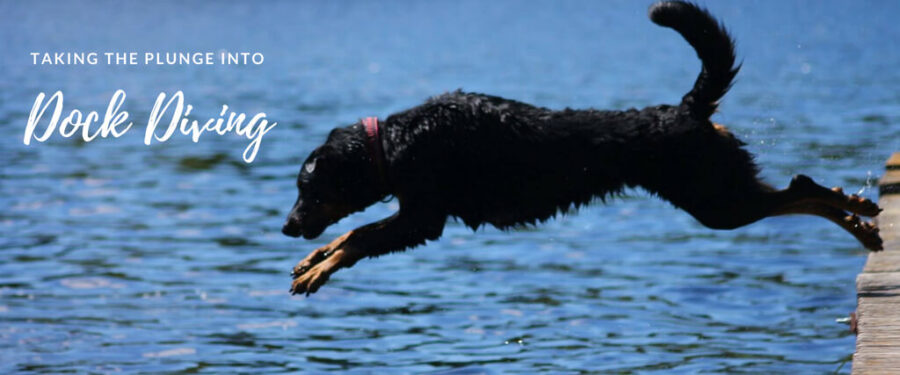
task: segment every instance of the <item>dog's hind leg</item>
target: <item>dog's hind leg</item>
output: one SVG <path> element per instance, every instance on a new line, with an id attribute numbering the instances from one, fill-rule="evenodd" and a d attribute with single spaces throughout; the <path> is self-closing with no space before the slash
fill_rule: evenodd
<path id="1" fill-rule="evenodd" d="M 875 216 L 881 211 L 874 202 L 854 195 L 845 196 L 839 188 L 830 189 L 820 186 L 803 174 L 794 177 L 787 189 L 775 190 L 761 183 L 752 188 L 730 197 L 720 196 L 716 199 L 692 201 L 682 207 L 706 226 L 717 229 L 733 229 L 756 221 L 766 217 L 793 214 L 806 214 L 820 216 L 833 222 L 856 237 L 869 250 L 881 250 L 882 241 L 874 224 L 861 221 L 856 214 L 867 216 Z"/>
<path id="2" fill-rule="evenodd" d="M 419 211 L 411 212 L 402 208 L 399 212 L 385 219 L 355 229 L 339 237 L 327 245 L 313 251 L 293 269 L 292 275 L 294 279 L 291 288 L 292 294 L 313 294 L 327 281 L 331 274 L 342 268 L 349 268 L 362 258 L 379 256 L 392 252 L 400 251 L 423 244 L 427 240 L 438 239 L 442 233 L 446 216 L 432 214 L 434 211 Z"/>

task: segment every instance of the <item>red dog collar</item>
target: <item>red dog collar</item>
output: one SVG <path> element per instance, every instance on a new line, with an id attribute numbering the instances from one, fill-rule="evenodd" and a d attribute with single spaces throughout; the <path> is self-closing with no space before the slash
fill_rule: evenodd
<path id="1" fill-rule="evenodd" d="M 380 129 L 377 117 L 366 117 L 361 120 L 367 137 L 367 145 L 370 156 L 373 161 L 378 172 L 379 177 L 383 186 L 387 189 L 387 180 L 383 148 Z"/>

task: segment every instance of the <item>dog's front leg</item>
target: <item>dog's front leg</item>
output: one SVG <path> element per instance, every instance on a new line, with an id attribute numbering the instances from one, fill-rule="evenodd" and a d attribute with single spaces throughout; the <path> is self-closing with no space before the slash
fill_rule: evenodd
<path id="1" fill-rule="evenodd" d="M 442 233 L 445 218 L 432 217 L 407 213 L 402 210 L 385 219 L 355 229 L 339 237 L 324 247 L 316 249 L 294 267 L 292 274 L 294 278 L 291 288 L 292 295 L 304 293 L 308 296 L 317 291 L 337 269 L 352 267 L 359 260 L 366 257 L 372 257 L 403 250 L 422 244 L 427 240 L 437 239 Z"/>

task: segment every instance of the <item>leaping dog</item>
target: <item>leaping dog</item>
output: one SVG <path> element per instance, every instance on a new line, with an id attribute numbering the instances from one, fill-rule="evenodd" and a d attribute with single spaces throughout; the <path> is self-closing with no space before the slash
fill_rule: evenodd
<path id="1" fill-rule="evenodd" d="M 870 250 L 881 250 L 882 241 L 874 224 L 860 220 L 859 216 L 875 216 L 881 211 L 874 202 L 854 195 L 845 195 L 840 188 L 826 189 L 804 175 L 795 176 L 786 189 L 779 190 L 761 181 L 752 156 L 728 129 L 709 120 L 722 96 L 726 93 L 739 69 L 735 64 L 733 41 L 722 25 L 705 10 L 687 2 L 671 1 L 654 4 L 648 12 L 652 22 L 677 30 L 696 51 L 703 67 L 692 88 L 677 105 L 661 105 L 621 111 L 571 110 L 556 111 L 489 95 L 455 92 L 434 97 L 421 105 L 383 119 L 370 118 L 332 131 L 324 144 L 313 150 L 303 165 L 296 182 L 300 193 L 282 230 L 285 235 L 314 239 L 328 226 L 391 195 L 399 199 L 399 211 L 389 217 L 348 232 L 327 245 L 313 251 L 293 269 L 292 293 L 314 293 L 339 269 L 353 266 L 360 259 L 401 251 L 440 238 L 448 216 L 458 218 L 474 230 L 485 223 L 503 229 L 525 224 L 534 224 L 629 187 L 641 187 L 693 215 L 701 224 L 714 229 L 734 229 L 771 216 L 794 214 L 817 215 L 837 224 Z"/>

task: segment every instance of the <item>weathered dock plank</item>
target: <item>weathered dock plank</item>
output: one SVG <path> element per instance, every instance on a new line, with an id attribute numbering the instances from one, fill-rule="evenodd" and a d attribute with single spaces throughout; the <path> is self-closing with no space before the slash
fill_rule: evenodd
<path id="1" fill-rule="evenodd" d="M 862 273 L 858 277 L 856 282 L 858 299 L 855 328 L 857 333 L 856 351 L 853 357 L 852 373 L 860 375 L 879 374 L 900 374 L 900 152 L 896 152 L 887 160 L 885 174 L 879 182 L 879 204 L 884 210 L 876 219 L 884 245 L 884 252 L 870 253 Z"/>

